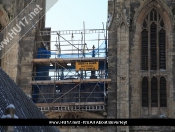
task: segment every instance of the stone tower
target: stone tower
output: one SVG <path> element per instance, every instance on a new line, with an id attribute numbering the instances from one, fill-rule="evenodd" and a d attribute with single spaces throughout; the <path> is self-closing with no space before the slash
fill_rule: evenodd
<path id="1" fill-rule="evenodd" d="M 162 115 L 168 118 L 175 118 L 174 108 L 175 108 L 174 88 L 175 76 L 174 72 L 175 62 L 174 51 L 175 43 L 174 17 L 175 13 L 175 0 L 110 0 L 108 3 L 108 26 L 109 34 L 108 51 L 109 61 L 108 65 L 109 75 L 112 80 L 108 87 L 108 118 L 160 118 Z M 127 131 L 136 132 L 143 131 L 145 132 L 149 130 L 160 131 L 160 128 L 156 127 L 118 127 L 116 128 L 108 128 L 112 131 Z M 172 127 L 161 128 L 161 131 L 170 130 L 174 130 Z"/>
<path id="2" fill-rule="evenodd" d="M 34 57 L 35 53 L 34 51 L 38 48 L 36 47 L 42 47 L 42 44 L 36 44 L 35 41 L 39 39 L 38 35 L 40 30 L 44 30 L 45 24 L 45 17 L 42 15 L 45 15 L 45 7 L 46 5 L 45 0 L 33 0 L 35 1 L 27 0 L 0 0 L 0 27 L 2 31 L 0 35 L 1 42 L 5 40 L 10 41 L 5 44 L 0 44 L 4 46 L 0 52 L 1 54 L 1 66 L 4 71 L 19 85 L 26 94 L 31 94 L 31 85 L 29 84 L 32 79 L 33 65 L 32 61 Z M 34 23 L 38 21 L 39 19 L 39 21 L 35 26 Z M 26 73 L 31 73 L 30 75 Z"/>

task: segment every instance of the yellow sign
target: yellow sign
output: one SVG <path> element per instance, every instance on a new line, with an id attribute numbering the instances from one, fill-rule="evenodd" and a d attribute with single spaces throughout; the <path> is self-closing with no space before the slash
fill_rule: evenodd
<path id="1" fill-rule="evenodd" d="M 99 69 L 99 62 L 76 62 L 76 69 L 77 71 L 82 70 L 88 71 L 97 70 Z"/>

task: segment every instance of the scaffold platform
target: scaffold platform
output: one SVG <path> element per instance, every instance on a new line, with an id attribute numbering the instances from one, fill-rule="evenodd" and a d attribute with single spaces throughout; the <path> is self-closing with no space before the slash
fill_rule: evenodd
<path id="1" fill-rule="evenodd" d="M 100 39 L 99 34 L 105 34 L 106 30 L 104 29 L 91 29 L 85 30 L 78 30 L 56 31 L 40 31 L 40 35 L 41 39 L 36 42 L 43 44 L 43 48 L 38 48 L 34 54 L 33 64 L 34 66 L 34 71 L 32 74 L 32 80 L 30 83 L 32 86 L 32 99 L 34 103 L 38 106 L 40 110 L 44 112 L 53 111 L 105 111 L 107 95 L 107 84 L 112 80 L 108 78 L 108 73 L 107 66 L 108 68 L 107 55 L 107 38 Z M 92 41 L 85 39 L 86 34 L 98 34 L 98 39 L 91 39 L 97 42 L 97 48 L 93 45 L 91 49 L 87 43 Z M 47 45 L 54 42 L 55 44 L 56 50 L 49 50 Z M 45 40 L 46 37 L 51 38 L 51 35 L 57 35 L 56 41 Z M 81 40 L 75 39 L 73 38 L 77 35 L 81 36 Z M 67 35 L 71 35 L 71 40 L 66 38 Z"/>

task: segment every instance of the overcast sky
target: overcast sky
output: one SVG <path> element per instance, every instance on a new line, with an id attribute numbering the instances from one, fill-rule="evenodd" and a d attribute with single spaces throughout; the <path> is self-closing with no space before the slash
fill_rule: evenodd
<path id="1" fill-rule="evenodd" d="M 83 29 L 83 20 L 85 23 L 85 28 L 88 29 L 102 29 L 103 27 L 102 22 L 105 24 L 107 20 L 107 4 L 108 0 L 58 0 L 58 2 L 47 12 L 46 17 L 46 27 L 51 27 L 52 29 L 52 31 L 67 30 L 78 30 Z M 55 38 L 52 38 L 52 40 L 54 39 L 55 41 Z M 49 2 L 48 0 L 46 1 Z"/>

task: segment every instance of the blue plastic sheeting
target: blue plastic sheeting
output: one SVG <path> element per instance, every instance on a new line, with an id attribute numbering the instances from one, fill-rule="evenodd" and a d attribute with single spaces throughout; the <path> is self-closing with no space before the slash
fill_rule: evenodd
<path id="1" fill-rule="evenodd" d="M 54 55 L 58 57 L 59 58 L 73 58 L 88 57 L 106 57 L 106 45 L 107 41 L 104 41 L 99 47 L 95 49 L 90 52 L 86 53 L 83 54 L 82 51 L 79 51 L 79 55 L 78 53 L 71 53 L 73 54 L 67 53 L 59 54 L 55 52 L 51 52 L 47 50 L 44 48 L 38 48 L 37 57 L 38 58 L 50 58 L 52 54 L 53 55 Z"/>
<path id="2" fill-rule="evenodd" d="M 38 58 L 50 58 L 51 54 L 52 53 L 44 48 L 38 48 L 37 57 Z"/>

